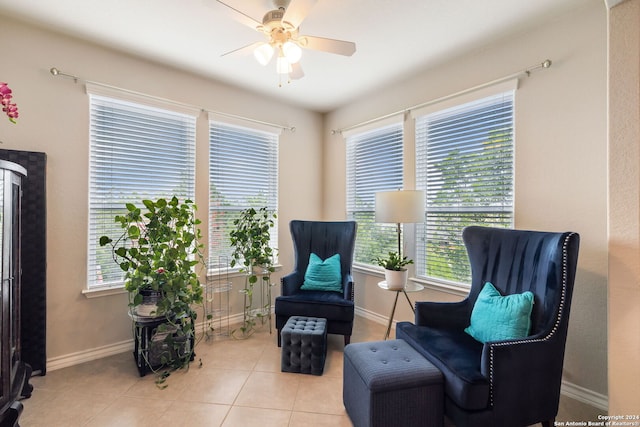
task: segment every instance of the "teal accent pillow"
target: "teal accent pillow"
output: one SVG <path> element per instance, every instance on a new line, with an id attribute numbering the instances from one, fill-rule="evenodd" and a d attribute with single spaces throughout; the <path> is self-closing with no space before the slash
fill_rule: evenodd
<path id="1" fill-rule="evenodd" d="M 483 343 L 491 341 L 497 341 L 523 338 L 529 335 L 531 326 L 531 314 L 535 296 L 529 291 L 519 294 L 502 296 L 492 283 L 486 282 L 478 297 L 472 310 L 470 326 L 464 330 L 475 339 Z"/>
<path id="2" fill-rule="evenodd" d="M 340 260 L 340 255 L 336 254 L 324 260 L 323 260 L 314 253 L 311 253 L 303 284 L 301 287 L 302 290 L 308 290 L 331 291 L 342 292 L 342 280 Z"/>

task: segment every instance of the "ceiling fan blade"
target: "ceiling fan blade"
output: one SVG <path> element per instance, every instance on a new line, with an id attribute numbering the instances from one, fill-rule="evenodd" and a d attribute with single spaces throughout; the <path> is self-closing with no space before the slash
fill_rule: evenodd
<path id="1" fill-rule="evenodd" d="M 301 46 L 309 49 L 322 51 L 347 56 L 351 56 L 356 50 L 356 45 L 352 42 L 333 39 L 311 36 L 303 36 L 299 38 L 299 40 Z"/>
<path id="2" fill-rule="evenodd" d="M 288 22 L 293 25 L 294 28 L 298 28 L 302 22 L 306 17 L 310 11 L 317 2 L 317 0 L 291 0 L 290 4 L 286 9 L 282 21 Z"/>
<path id="3" fill-rule="evenodd" d="M 258 21 L 252 17 L 245 13 L 227 4 L 220 0 L 215 0 L 220 4 L 224 6 L 228 9 L 234 12 L 233 15 L 234 19 L 242 24 L 247 26 L 255 30 L 258 26 L 262 26 L 262 22 Z"/>
<path id="4" fill-rule="evenodd" d="M 292 70 L 289 74 L 290 78 L 295 80 L 300 79 L 304 76 L 304 72 L 299 62 L 294 64 L 292 64 Z"/>
<path id="5" fill-rule="evenodd" d="M 263 42 L 254 42 L 254 43 L 235 49 L 222 54 L 221 57 L 231 55 L 247 55 L 251 53 L 258 47 L 263 44 L 265 43 Z"/>

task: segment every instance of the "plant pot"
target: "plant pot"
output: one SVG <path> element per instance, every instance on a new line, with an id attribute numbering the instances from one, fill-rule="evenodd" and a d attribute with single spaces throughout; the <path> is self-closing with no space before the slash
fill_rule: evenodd
<path id="1" fill-rule="evenodd" d="M 385 279 L 387 283 L 388 290 L 402 290 L 405 286 L 407 281 L 408 275 L 408 269 L 403 269 L 399 271 L 393 270 L 389 270 L 385 269 Z"/>
<path id="2" fill-rule="evenodd" d="M 157 317 L 157 302 L 161 299 L 162 295 L 159 291 L 156 291 L 148 289 L 144 289 L 139 292 L 143 299 L 141 304 L 135 307 L 134 311 L 136 315 L 144 317 Z"/>
<path id="3" fill-rule="evenodd" d="M 139 305 L 134 308 L 134 311 L 137 316 L 144 317 L 158 317 L 157 315 L 157 311 L 158 309 L 156 304 L 146 303 L 144 303 Z"/>

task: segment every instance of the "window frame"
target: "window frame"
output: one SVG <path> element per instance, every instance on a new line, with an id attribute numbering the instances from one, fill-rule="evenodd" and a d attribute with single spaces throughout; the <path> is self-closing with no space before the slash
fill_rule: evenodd
<path id="1" fill-rule="evenodd" d="M 168 101 L 100 85 L 87 83 L 89 119 L 89 175 L 87 241 L 87 270 L 85 294 L 124 291 L 124 271 L 120 279 L 113 279 L 102 282 L 98 279 L 103 274 L 99 259 L 108 251 L 110 262 L 117 267 L 110 273 L 115 276 L 118 267 L 111 258 L 111 249 L 107 247 L 101 248 L 98 242 L 100 236 L 106 234 L 116 236 L 121 230 L 114 220 L 115 215 L 126 212 L 125 203 L 132 203 L 141 207 L 143 199 L 172 198 L 175 194 L 182 200 L 186 199 L 195 200 L 195 171 L 196 125 L 199 110 Z M 173 168 L 173 176 L 161 182 L 161 186 L 175 188 L 170 191 L 155 185 L 150 190 L 148 182 L 156 182 L 159 172 L 150 181 L 148 174 L 140 173 L 140 163 L 132 164 L 132 160 L 147 161 L 149 165 L 164 167 L 164 173 L 170 169 L 165 167 L 167 156 L 177 156 L 181 162 Z M 111 186 L 101 184 L 99 174 L 112 173 L 119 168 L 138 174 Z M 99 110 L 104 112 L 109 109 L 120 114 L 120 128 L 106 128 L 116 122 L 98 123 Z M 104 191 L 115 189 L 124 195 L 134 192 L 136 196 L 117 198 L 99 196 L 100 188 Z M 117 162 L 108 162 L 116 157 L 105 153 L 116 153 L 122 157 Z M 133 117 L 138 118 L 140 127 L 134 130 Z M 164 152 L 163 163 L 158 162 L 159 152 Z M 177 140 L 182 144 L 179 149 L 172 146 Z M 146 146 L 149 154 L 136 148 Z M 103 226 L 99 225 L 99 216 L 106 222 Z M 97 209 L 105 209 L 105 214 L 98 214 Z M 179 133 L 171 133 L 172 128 Z M 107 207 L 99 208 L 101 203 Z M 155 122 L 158 126 L 149 126 Z M 174 191 L 182 187 L 183 191 Z"/>
<path id="2" fill-rule="evenodd" d="M 509 165 L 510 183 L 507 190 L 510 194 L 509 205 L 500 209 L 495 206 L 489 206 L 485 209 L 488 213 L 499 211 L 496 216 L 505 215 L 503 219 L 497 223 L 479 221 L 478 225 L 513 227 L 515 218 L 515 94 L 517 87 L 517 80 L 509 81 L 425 107 L 411 113 L 414 119 L 416 154 L 415 160 L 416 180 L 416 189 L 426 190 L 425 222 L 415 226 L 416 279 L 424 282 L 437 284 L 453 288 L 470 288 L 470 273 L 466 251 L 461 236 L 462 228 L 468 224 L 463 224 L 450 236 L 449 245 L 456 248 L 455 260 L 451 260 L 450 265 L 457 264 L 467 268 L 466 272 L 461 271 L 453 277 L 448 278 L 429 274 L 427 238 L 427 230 L 432 226 L 428 223 L 433 217 L 434 210 L 433 203 L 434 197 L 430 190 L 429 180 L 427 176 L 430 160 L 425 152 L 427 142 L 422 139 L 427 136 L 421 122 L 431 117 L 451 115 L 492 99 L 497 104 L 500 98 L 508 98 L 511 104 L 510 117 L 510 157 L 504 159 L 504 165 Z M 461 212 L 471 212 L 481 210 L 479 206 L 467 206 L 462 205 L 449 207 L 459 217 Z M 432 183 L 436 179 L 431 177 Z M 471 108 L 468 113 L 475 110 Z M 432 171 L 432 177 L 436 175 Z M 461 279 L 463 273 L 465 277 Z"/>
<path id="3" fill-rule="evenodd" d="M 390 251 L 397 251 L 397 224 L 375 223 L 375 192 L 401 189 L 404 185 L 404 121 L 401 115 L 365 127 L 361 127 L 344 133 L 346 145 L 346 218 L 358 222 L 358 232 L 354 254 L 354 267 L 366 270 L 383 270 L 372 259 L 377 256 L 385 256 Z M 391 162 L 385 162 L 373 156 L 389 150 L 394 157 Z M 375 145 L 378 152 L 369 152 L 365 149 Z M 363 245 L 366 249 L 366 255 L 359 251 Z M 371 246 L 374 242 L 379 245 L 378 249 Z"/>
<path id="4" fill-rule="evenodd" d="M 208 234 L 207 250 L 209 255 L 209 271 L 214 272 L 220 269 L 229 268 L 232 248 L 230 246 L 228 233 L 231 228 L 215 230 L 219 223 L 214 220 L 216 213 L 223 211 L 232 213 L 228 221 L 232 221 L 244 209 L 251 207 L 258 208 L 266 206 L 269 211 L 277 214 L 279 201 L 279 139 L 283 128 L 258 123 L 236 120 L 226 116 L 217 114 L 210 114 L 208 125 L 209 138 L 208 153 Z M 240 189 L 246 187 L 247 178 L 251 172 L 261 168 L 266 162 L 267 166 L 266 175 L 262 174 L 253 180 L 267 185 L 258 189 L 266 193 L 264 203 L 233 203 L 229 209 L 214 209 L 215 198 L 213 196 L 214 175 L 226 179 L 237 179 L 237 181 L 227 182 L 227 191 L 232 191 L 235 186 L 237 193 L 229 195 L 233 198 L 246 197 L 255 197 Z M 236 146 L 230 146 L 224 149 L 233 151 L 235 156 L 223 156 L 217 167 L 221 168 L 225 165 L 236 166 L 233 173 L 216 172 L 212 169 L 219 160 L 215 158 L 214 147 L 214 131 L 215 127 L 224 128 L 228 132 L 233 132 L 243 139 L 246 146 L 242 147 L 241 141 L 233 142 Z M 270 231 L 271 240 L 270 245 L 274 252 L 274 265 L 278 262 L 278 220 Z M 256 143 L 263 144 L 260 151 L 265 155 L 261 157 L 255 156 L 255 145 L 253 150 L 240 150 L 240 148 L 249 148 Z M 220 252 L 215 251 L 214 247 L 220 239 L 224 239 L 223 234 L 227 234 L 226 245 L 223 245 L 224 250 Z M 252 153 L 241 158 L 237 157 L 239 152 Z M 237 267 L 229 271 L 237 271 L 241 267 Z M 255 159 L 255 163 L 246 163 Z M 262 197 L 257 194 L 256 198 Z"/>

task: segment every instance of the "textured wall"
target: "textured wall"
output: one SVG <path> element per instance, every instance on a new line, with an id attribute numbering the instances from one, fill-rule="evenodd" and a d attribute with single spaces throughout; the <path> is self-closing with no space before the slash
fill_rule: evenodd
<path id="1" fill-rule="evenodd" d="M 609 239 L 609 370 L 609 415 L 637 414 L 640 407 L 640 395 L 637 389 L 640 382 L 640 294 L 640 0 L 627 0 L 610 9 L 609 14 Z"/>

